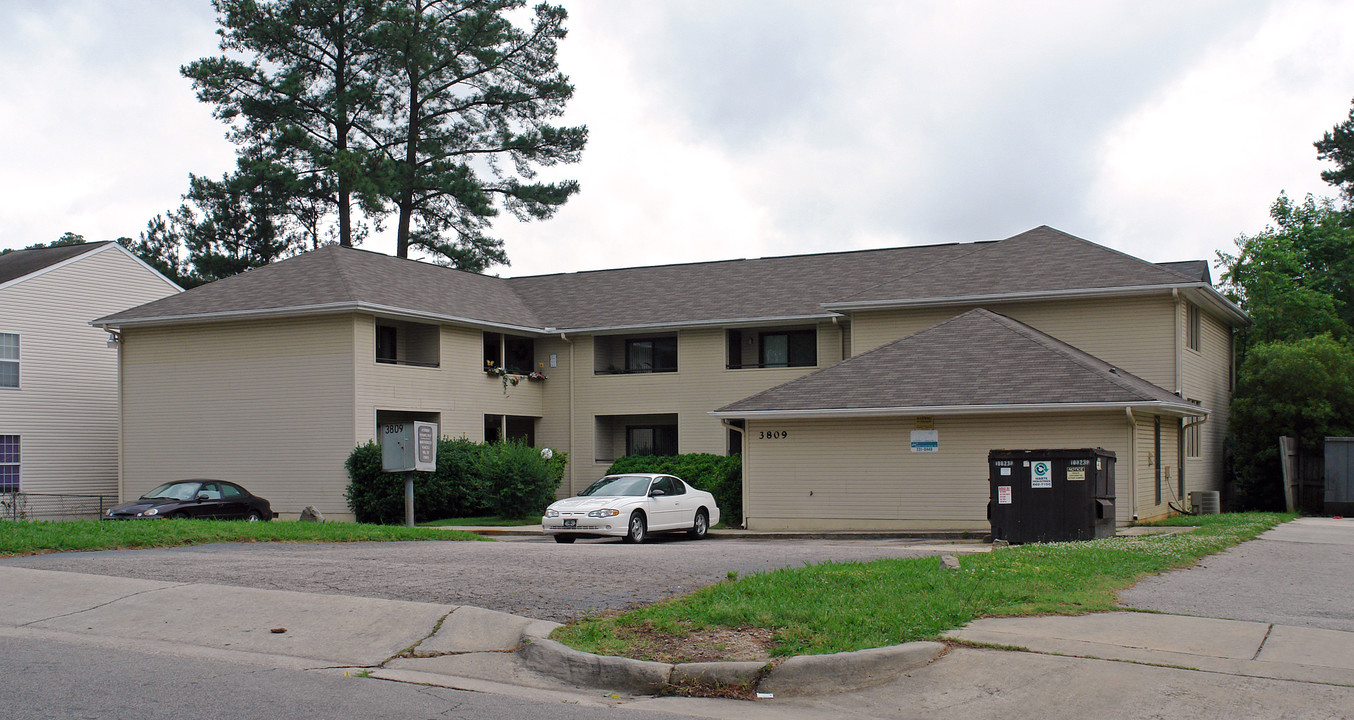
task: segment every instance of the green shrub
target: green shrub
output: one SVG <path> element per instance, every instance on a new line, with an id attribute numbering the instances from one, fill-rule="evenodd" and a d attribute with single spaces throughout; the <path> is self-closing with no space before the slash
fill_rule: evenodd
<path id="1" fill-rule="evenodd" d="M 489 490 L 489 497 L 493 505 L 489 510 L 495 514 L 507 518 L 519 518 L 541 513 L 553 500 L 558 481 L 552 481 L 550 463 L 542 458 L 539 450 L 518 442 L 509 442 L 488 447 L 484 469 Z"/>
<path id="2" fill-rule="evenodd" d="M 415 521 L 420 522 L 450 518 L 490 515 L 518 518 L 542 511 L 553 499 L 567 464 L 567 453 L 557 452 L 547 461 L 537 450 L 518 443 L 488 444 L 459 439 L 442 438 L 438 444 L 437 471 L 414 473 Z M 349 506 L 359 522 L 398 524 L 404 521 L 404 474 L 381 472 L 381 447 L 375 442 L 369 442 L 354 449 L 345 463 L 350 480 L 346 495 Z"/>
<path id="3" fill-rule="evenodd" d="M 673 456 L 646 456 L 632 455 L 619 458 L 608 469 L 607 474 L 632 473 L 664 473 L 676 476 L 697 488 L 712 493 L 720 509 L 722 521 L 727 525 L 736 526 L 742 521 L 742 489 L 741 456 L 726 456 L 704 453 L 693 453 Z"/>

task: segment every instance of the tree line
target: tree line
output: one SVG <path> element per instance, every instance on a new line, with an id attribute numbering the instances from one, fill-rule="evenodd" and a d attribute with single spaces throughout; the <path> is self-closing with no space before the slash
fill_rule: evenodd
<path id="1" fill-rule="evenodd" d="M 185 286 L 199 285 L 331 242 L 353 247 L 374 231 L 393 226 L 400 258 L 418 252 L 440 263 L 475 272 L 509 262 L 501 240 L 491 234 L 493 220 L 505 210 L 521 220 L 548 219 L 580 189 L 576 180 L 549 182 L 537 177 L 540 168 L 578 161 L 587 139 L 587 127 L 556 125 L 574 89 L 555 61 L 559 42 L 566 37 L 564 8 L 544 3 L 528 8 L 522 0 L 216 0 L 221 54 L 197 60 L 180 68 L 202 102 L 210 104 L 238 150 L 235 168 L 219 178 L 191 174 L 181 205 L 151 219 L 139 237 L 119 240 L 160 271 Z"/>
<path id="2" fill-rule="evenodd" d="M 1239 508 L 1280 509 L 1284 506 L 1278 439 L 1282 435 L 1294 437 L 1307 449 L 1318 448 L 1326 436 L 1354 436 L 1354 107 L 1347 118 L 1314 143 L 1319 159 L 1333 165 L 1320 176 L 1337 191 L 1337 197 L 1307 196 L 1299 202 L 1281 193 L 1270 209 L 1271 224 L 1257 234 L 1237 237 L 1235 253 L 1218 252 L 1223 292 L 1249 314 L 1254 324 L 1237 332 L 1235 350 L 1238 366 L 1227 447 Z"/>

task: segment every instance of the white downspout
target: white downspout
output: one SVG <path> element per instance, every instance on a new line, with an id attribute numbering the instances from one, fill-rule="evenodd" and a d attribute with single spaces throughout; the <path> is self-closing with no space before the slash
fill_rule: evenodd
<path id="1" fill-rule="evenodd" d="M 748 445 L 746 428 L 739 428 L 727 419 L 721 419 L 721 424 L 727 429 L 739 432 L 741 450 L 740 455 L 742 482 L 742 498 L 743 516 L 738 519 L 739 524 L 746 528 L 746 519 L 748 507 L 747 489 L 748 485 Z"/>
<path id="2" fill-rule="evenodd" d="M 1131 519 L 1136 522 L 1138 518 L 1137 504 L 1138 500 L 1137 483 L 1137 467 L 1136 460 L 1137 442 L 1136 421 L 1131 407 L 1125 407 L 1126 414 L 1130 431 L 1130 446 L 1129 451 L 1130 469 L 1129 476 Z"/>
<path id="3" fill-rule="evenodd" d="M 1176 395 L 1183 397 L 1182 380 L 1182 360 L 1180 314 L 1181 308 L 1181 297 L 1178 289 L 1172 288 L 1173 306 L 1173 344 L 1174 366 L 1174 391 Z"/>

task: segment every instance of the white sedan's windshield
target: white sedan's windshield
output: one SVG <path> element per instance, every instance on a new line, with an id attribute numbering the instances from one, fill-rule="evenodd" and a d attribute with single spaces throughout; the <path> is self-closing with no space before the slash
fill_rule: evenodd
<path id="1" fill-rule="evenodd" d="M 160 498 L 186 500 L 193 498 L 201 484 L 196 482 L 173 482 L 159 486 L 142 497 L 148 499 L 156 499 Z"/>
<path id="2" fill-rule="evenodd" d="M 647 494 L 650 478 L 639 476 L 607 476 L 597 481 L 581 492 L 579 496 L 630 496 L 641 497 Z"/>

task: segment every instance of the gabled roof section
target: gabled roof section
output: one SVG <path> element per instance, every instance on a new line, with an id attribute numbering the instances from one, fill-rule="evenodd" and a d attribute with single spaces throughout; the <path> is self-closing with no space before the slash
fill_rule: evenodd
<path id="1" fill-rule="evenodd" d="M 539 320 L 507 286 L 502 279 L 335 245 L 331 245 L 93 321 L 95 325 L 118 326 L 340 312 L 365 311 L 404 317 L 522 329 L 540 328 Z"/>
<path id="2" fill-rule="evenodd" d="M 1128 373 L 1018 321 L 980 308 L 844 361 L 731 404 L 711 413 L 719 417 L 862 416 L 919 413 L 1045 411 L 1124 407 L 1156 407 L 1184 415 L 1198 415 L 1207 412 L 1160 387 Z"/>
<path id="3" fill-rule="evenodd" d="M 0 255 L 0 285 L 4 285 L 109 245 L 112 241 L 97 242 L 18 250 Z"/>
<path id="4" fill-rule="evenodd" d="M 607 270 L 512 278 L 506 281 L 552 330 L 586 330 L 712 324 L 743 321 L 828 318 L 836 314 L 824 309 L 822 305 L 898 277 L 913 274 L 972 251 L 973 244 L 950 244 Z"/>
<path id="5" fill-rule="evenodd" d="M 1212 283 L 1209 262 L 1202 260 L 1182 261 L 1157 263 L 1157 265 L 1182 275 L 1196 282 Z"/>
<path id="6" fill-rule="evenodd" d="M 1084 295 L 1181 287 L 1202 281 L 1193 281 L 1177 272 L 1045 226 L 1036 228 L 994 243 L 967 245 L 968 251 L 941 263 L 904 275 L 825 304 L 828 309 L 861 309 L 931 304 L 949 301 L 978 301 L 1059 295 Z"/>

